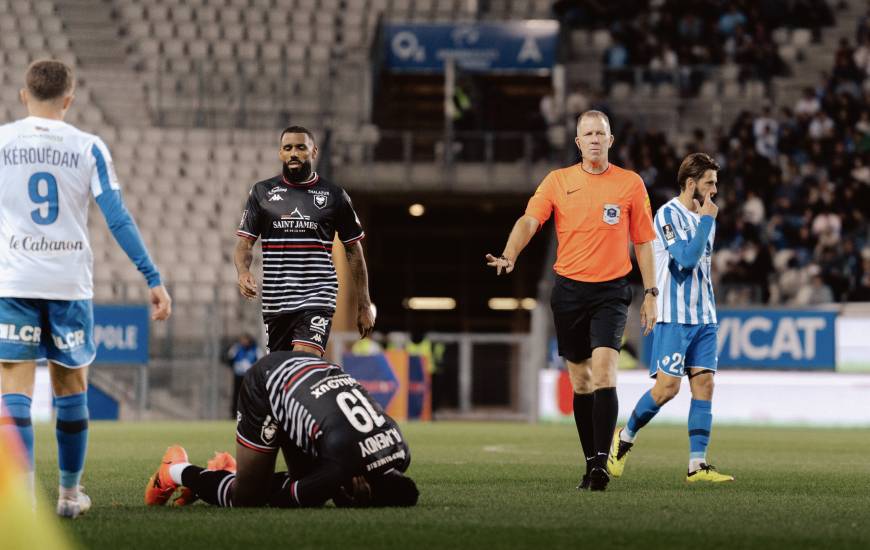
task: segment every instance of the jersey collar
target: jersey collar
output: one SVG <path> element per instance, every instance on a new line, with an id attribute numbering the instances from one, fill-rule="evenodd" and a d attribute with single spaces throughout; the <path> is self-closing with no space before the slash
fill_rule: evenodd
<path id="1" fill-rule="evenodd" d="M 304 187 L 311 187 L 319 181 L 319 176 L 316 171 L 312 173 L 308 180 L 299 183 L 295 183 L 288 181 L 282 173 L 281 177 L 283 183 L 289 187 L 293 188 Z"/>
<path id="2" fill-rule="evenodd" d="M 699 218 L 700 215 L 688 209 L 679 199 L 679 197 L 675 197 L 671 200 L 677 207 L 686 213 L 695 218 Z"/>
<path id="3" fill-rule="evenodd" d="M 593 177 L 598 177 L 608 175 L 611 171 L 613 164 L 608 161 L 608 166 L 603 172 L 599 173 L 593 173 L 586 170 L 585 169 L 582 164 L 582 160 L 578 163 L 576 165 L 582 174 Z"/>

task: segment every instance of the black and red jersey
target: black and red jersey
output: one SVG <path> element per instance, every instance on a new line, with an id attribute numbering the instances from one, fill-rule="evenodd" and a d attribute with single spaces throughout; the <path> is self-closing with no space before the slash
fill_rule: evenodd
<path id="1" fill-rule="evenodd" d="M 283 447 L 289 454 L 300 452 L 312 458 L 320 458 L 340 463 L 348 471 L 357 474 L 381 473 L 394 469 L 404 472 L 410 460 L 409 449 L 398 426 L 358 382 L 338 366 L 315 355 L 302 352 L 277 351 L 263 357 L 246 374 L 238 402 L 236 439 L 239 444 L 259 452 L 272 453 Z"/>
<path id="2" fill-rule="evenodd" d="M 316 172 L 304 183 L 291 183 L 281 175 L 259 182 L 253 185 L 236 235 L 252 240 L 261 239 L 263 254 L 262 303 L 264 317 L 306 309 L 323 309 L 335 311 L 338 282 L 331 254 L 332 246 L 336 234 L 346 245 L 364 237 L 364 232 L 347 193 L 340 187 L 322 178 Z"/>

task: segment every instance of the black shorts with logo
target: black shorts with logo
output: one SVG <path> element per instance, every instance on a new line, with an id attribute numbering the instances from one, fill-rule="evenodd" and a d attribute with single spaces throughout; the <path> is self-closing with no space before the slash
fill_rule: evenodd
<path id="1" fill-rule="evenodd" d="M 576 363 L 591 357 L 592 350 L 598 347 L 607 347 L 620 350 L 629 307 L 632 299 L 632 292 L 627 277 L 601 282 L 581 282 L 561 276 L 557 274 L 551 296 L 551 303 L 556 331 L 559 354 L 567 360 Z"/>
<path id="2" fill-rule="evenodd" d="M 329 310 L 302 310 L 271 316 L 265 319 L 268 337 L 267 347 L 269 352 L 280 351 L 289 351 L 293 349 L 293 345 L 297 343 L 305 344 L 319 349 L 324 353 L 331 329 L 332 319 L 334 312 Z"/>

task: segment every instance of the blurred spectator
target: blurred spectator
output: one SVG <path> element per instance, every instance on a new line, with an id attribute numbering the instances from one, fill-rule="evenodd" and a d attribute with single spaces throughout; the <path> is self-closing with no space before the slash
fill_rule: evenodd
<path id="1" fill-rule="evenodd" d="M 232 368 L 234 377 L 233 394 L 231 404 L 231 419 L 236 417 L 237 404 L 239 393 L 245 374 L 258 359 L 260 355 L 256 340 L 249 334 L 242 334 L 235 343 L 231 345 L 227 351 L 226 356 L 228 364 Z"/>
<path id="2" fill-rule="evenodd" d="M 821 110 L 821 106 L 814 89 L 809 87 L 804 89 L 802 98 L 796 103 L 794 110 L 799 119 L 808 120 Z"/>
<path id="3" fill-rule="evenodd" d="M 739 9 L 736 3 L 732 2 L 727 12 L 722 14 L 718 21 L 717 27 L 720 33 L 725 36 L 730 36 L 734 34 L 738 27 L 746 26 L 747 18 Z"/>
<path id="4" fill-rule="evenodd" d="M 823 281 L 818 265 L 810 265 L 807 269 L 810 283 L 800 288 L 794 301 L 794 305 L 802 306 L 834 303 L 834 297 L 831 288 Z"/>
<path id="5" fill-rule="evenodd" d="M 870 302 L 870 249 L 864 249 L 861 254 L 862 258 L 862 267 L 854 289 L 850 294 L 849 299 L 853 301 L 866 302 Z"/>
<path id="6" fill-rule="evenodd" d="M 833 137 L 834 126 L 834 122 L 825 112 L 820 110 L 813 117 L 808 128 L 808 134 L 811 139 L 818 140 L 827 139 Z"/>
<path id="7" fill-rule="evenodd" d="M 753 190 L 748 190 L 747 195 L 742 208 L 743 220 L 747 223 L 756 227 L 760 227 L 764 221 L 765 217 L 765 209 L 764 204 L 762 201 Z"/>
<path id="8" fill-rule="evenodd" d="M 611 87 L 614 82 L 620 81 L 631 82 L 631 71 L 628 67 L 629 61 L 629 52 L 625 45 L 620 41 L 616 41 L 604 51 L 604 71 L 603 80 L 605 93 L 609 93 Z"/>

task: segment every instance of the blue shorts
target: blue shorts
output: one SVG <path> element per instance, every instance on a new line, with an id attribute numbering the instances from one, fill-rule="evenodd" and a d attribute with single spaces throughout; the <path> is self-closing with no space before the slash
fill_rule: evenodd
<path id="1" fill-rule="evenodd" d="M 718 324 L 695 325 L 672 323 L 659 323 L 654 326 L 653 334 L 652 353 L 649 368 L 650 376 L 654 377 L 660 371 L 670 376 L 679 377 L 687 374 L 687 369 L 698 368 L 715 372 L 718 366 L 717 345 Z"/>
<path id="2" fill-rule="evenodd" d="M 31 361 L 43 358 L 70 368 L 85 367 L 94 361 L 96 351 L 93 335 L 93 308 L 91 300 L 72 300 L 74 301 L 0 297 L 0 362 L 12 362 Z"/>

